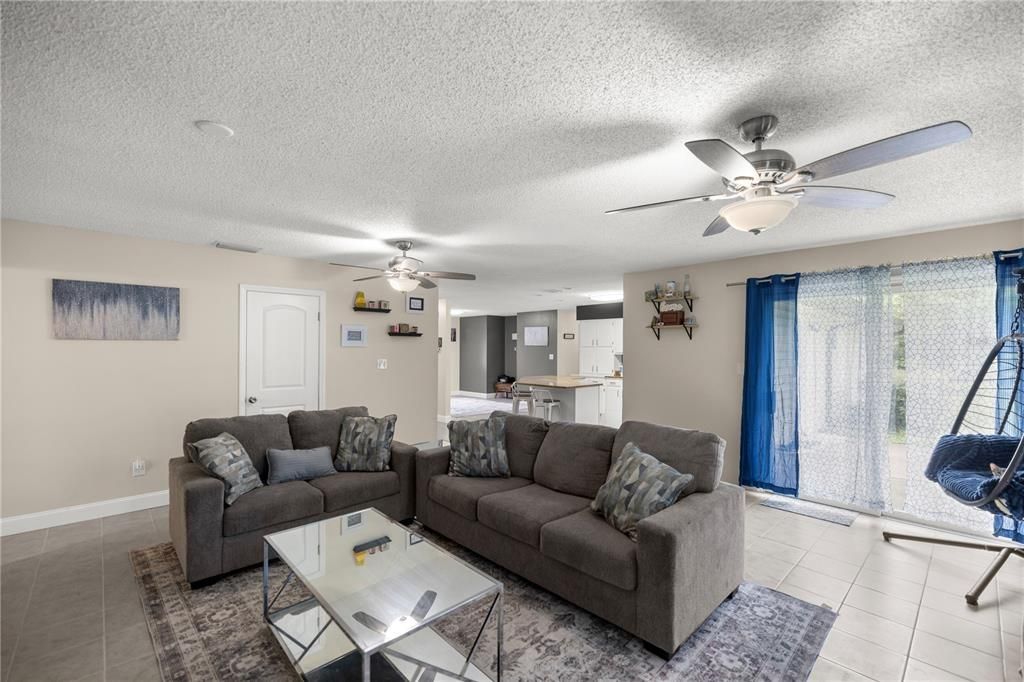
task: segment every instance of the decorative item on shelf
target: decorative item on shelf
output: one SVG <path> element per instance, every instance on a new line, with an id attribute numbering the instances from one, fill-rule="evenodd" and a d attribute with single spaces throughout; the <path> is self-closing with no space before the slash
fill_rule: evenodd
<path id="1" fill-rule="evenodd" d="M 354 306 L 358 308 L 366 308 L 366 302 L 365 293 L 361 290 L 356 292 Z"/>
<path id="2" fill-rule="evenodd" d="M 393 324 L 389 325 L 388 332 L 393 334 L 395 333 L 399 333 L 400 331 L 400 325 L 396 323 L 397 324 Z"/>
<path id="3" fill-rule="evenodd" d="M 645 291 L 643 299 L 647 302 L 651 302 L 656 298 L 658 293 L 655 289 Z"/>
<path id="4" fill-rule="evenodd" d="M 383 310 L 390 310 L 390 301 L 386 300 L 381 300 L 377 303 L 379 304 L 379 308 Z"/>
<path id="5" fill-rule="evenodd" d="M 695 316 L 691 313 L 685 313 L 683 323 L 688 326 L 697 326 L 697 321 Z"/>
<path id="6" fill-rule="evenodd" d="M 368 300 L 366 303 L 366 308 L 374 310 L 378 309 L 378 302 L 373 300 Z"/>
<path id="7" fill-rule="evenodd" d="M 409 329 L 410 333 L 418 333 L 419 331 L 419 327 L 415 325 L 411 325 Z"/>
<path id="8" fill-rule="evenodd" d="M 689 274 L 684 274 L 683 293 L 683 297 L 689 297 L 691 293 L 691 289 L 690 278 Z"/>
<path id="9" fill-rule="evenodd" d="M 668 280 L 666 283 L 664 294 L 665 297 L 675 297 L 677 289 L 677 284 L 675 280 Z"/>
<path id="10" fill-rule="evenodd" d="M 683 323 L 683 312 L 679 310 L 665 310 L 660 313 L 660 321 L 662 325 L 670 326 L 671 325 L 679 325 Z"/>
<path id="11" fill-rule="evenodd" d="M 410 327 L 408 323 L 400 323 L 399 326 L 399 333 L 409 333 L 410 331 Z"/>

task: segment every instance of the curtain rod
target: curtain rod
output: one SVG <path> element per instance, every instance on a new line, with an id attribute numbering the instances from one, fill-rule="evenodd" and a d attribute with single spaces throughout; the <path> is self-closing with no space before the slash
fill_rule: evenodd
<path id="1" fill-rule="evenodd" d="M 844 270 L 855 270 L 867 267 L 883 267 L 898 268 L 902 265 L 883 264 L 876 266 L 862 266 L 850 268 L 839 268 L 829 271 L 804 271 L 799 274 L 805 275 L 822 274 L 825 272 L 834 272 Z M 937 263 L 952 260 L 956 260 L 964 258 L 981 257 L 992 257 L 992 251 L 974 256 L 952 257 L 949 258 L 921 261 L 915 261 L 914 264 L 929 263 Z M 1000 254 L 999 259 L 1002 260 L 1024 256 L 1024 249 Z M 746 281 L 740 281 L 736 282 L 729 282 L 724 285 L 727 287 L 746 286 Z M 771 277 L 757 279 L 757 283 L 762 283 L 771 282 Z M 794 279 L 794 276 L 787 276 L 782 278 L 782 281 L 788 281 Z"/>

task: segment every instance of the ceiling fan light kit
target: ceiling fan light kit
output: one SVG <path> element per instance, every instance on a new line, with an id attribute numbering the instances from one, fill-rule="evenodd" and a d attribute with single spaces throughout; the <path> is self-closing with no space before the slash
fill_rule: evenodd
<path id="1" fill-rule="evenodd" d="M 398 276 L 388 277 L 387 281 L 390 287 L 397 291 L 407 293 L 415 290 L 421 284 L 417 280 L 411 279 L 407 274 L 399 274 Z"/>
<path id="2" fill-rule="evenodd" d="M 811 185 L 807 183 L 869 168 L 937 149 L 969 138 L 973 132 L 961 121 L 950 121 L 907 132 L 850 149 L 799 167 L 789 153 L 779 149 L 762 149 L 763 143 L 776 132 L 778 121 L 774 115 L 763 115 L 745 121 L 739 125 L 740 138 L 756 147 L 744 155 L 720 138 L 685 142 L 687 149 L 720 176 L 727 193 L 663 201 L 611 210 L 608 214 L 653 208 L 677 203 L 725 200 L 729 202 L 705 230 L 703 236 L 713 236 L 731 228 L 756 234 L 782 223 L 800 203 L 829 208 L 874 208 L 886 205 L 894 196 L 887 193 L 854 188 Z"/>
<path id="3" fill-rule="evenodd" d="M 426 289 L 433 289 L 438 286 L 431 278 L 443 279 L 476 280 L 476 275 L 466 273 L 437 271 L 428 272 L 419 270 L 423 263 L 420 259 L 406 255 L 413 245 L 411 241 L 403 240 L 394 243 L 402 253 L 389 259 L 387 268 L 383 269 L 359 265 L 348 265 L 340 263 L 330 263 L 340 267 L 351 267 L 376 271 L 380 274 L 357 278 L 353 281 L 365 281 L 374 279 L 385 278 L 392 289 L 400 292 L 409 293 L 421 286 Z"/>

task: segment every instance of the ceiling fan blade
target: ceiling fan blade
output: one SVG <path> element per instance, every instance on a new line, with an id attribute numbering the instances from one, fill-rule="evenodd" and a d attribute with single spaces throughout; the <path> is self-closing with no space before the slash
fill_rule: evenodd
<path id="1" fill-rule="evenodd" d="M 415 620 L 420 621 L 425 617 L 432 607 L 437 596 L 436 592 L 432 590 L 428 590 L 423 593 L 410 614 Z"/>
<path id="2" fill-rule="evenodd" d="M 386 634 L 388 629 L 387 625 L 378 619 L 362 611 L 358 611 L 353 614 L 353 619 L 368 628 L 382 634 Z"/>
<path id="3" fill-rule="evenodd" d="M 793 173 L 808 172 L 811 180 L 820 180 L 869 168 L 923 153 L 967 139 L 972 135 L 971 129 L 965 124 L 959 121 L 951 121 L 904 133 L 853 148 L 816 161 L 797 169 Z"/>
<path id="4" fill-rule="evenodd" d="M 703 236 L 706 237 L 716 235 L 725 231 L 731 227 L 725 219 L 720 216 L 717 216 L 704 231 Z"/>
<path id="5" fill-rule="evenodd" d="M 420 274 L 410 274 L 409 277 L 419 282 L 424 289 L 433 289 L 437 287 L 436 283 L 428 279 Z"/>
<path id="6" fill-rule="evenodd" d="M 758 173 L 752 164 L 738 151 L 727 143 L 720 139 L 708 139 L 685 142 L 686 147 L 702 162 L 723 177 L 732 180 L 743 177 L 754 181 L 758 179 Z"/>
<path id="7" fill-rule="evenodd" d="M 453 272 L 439 271 L 421 272 L 423 271 L 417 273 L 418 275 L 427 277 L 438 278 L 464 280 L 476 280 L 476 276 L 472 274 Z"/>
<path id="8" fill-rule="evenodd" d="M 622 208 L 606 211 L 605 214 L 614 214 L 663 206 L 677 203 L 690 202 L 702 202 L 719 200 L 732 198 L 736 195 L 723 194 L 718 195 L 708 195 L 684 198 L 664 201 Z"/>
<path id="9" fill-rule="evenodd" d="M 335 266 L 351 268 L 356 268 L 372 270 L 380 272 L 384 272 L 384 270 L 378 267 L 355 265 L 331 262 L 328 264 Z"/>
<path id="10" fill-rule="evenodd" d="M 386 274 L 377 274 L 379 275 L 374 275 L 361 278 L 354 279 L 355 282 L 366 281 L 386 277 Z"/>
<path id="11" fill-rule="evenodd" d="M 804 204 L 832 208 L 875 208 L 883 206 L 893 199 L 895 195 L 868 190 L 842 187 L 820 186 L 806 186 L 784 193 L 799 197 L 800 204 Z"/>

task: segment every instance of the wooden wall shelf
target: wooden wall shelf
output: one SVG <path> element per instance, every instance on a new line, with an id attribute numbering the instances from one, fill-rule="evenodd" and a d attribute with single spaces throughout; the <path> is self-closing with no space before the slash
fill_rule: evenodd
<path id="1" fill-rule="evenodd" d="M 683 303 L 686 305 L 691 313 L 693 312 L 693 301 L 697 299 L 698 297 L 690 295 L 682 295 L 684 296 L 664 297 L 659 297 L 650 300 L 656 311 L 660 316 L 662 304 Z"/>
<path id="2" fill-rule="evenodd" d="M 417 332 L 388 332 L 388 336 L 398 337 L 396 336 L 405 337 L 420 337 L 424 334 Z"/>
<path id="3" fill-rule="evenodd" d="M 700 325 L 693 325 L 680 324 L 682 325 L 649 325 L 648 328 L 652 330 L 658 340 L 661 340 L 661 331 L 668 329 L 682 329 L 686 331 L 688 337 L 692 340 L 692 330 Z"/>
<path id="4" fill-rule="evenodd" d="M 353 306 L 352 310 L 359 312 L 382 313 L 390 313 L 392 309 L 371 308 L 365 307 Z"/>

